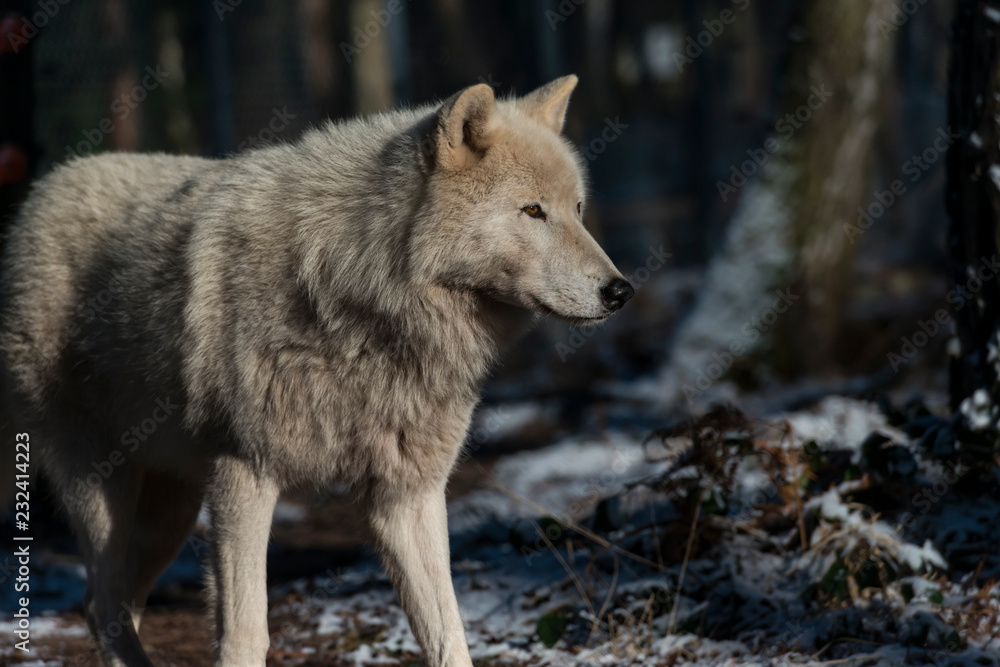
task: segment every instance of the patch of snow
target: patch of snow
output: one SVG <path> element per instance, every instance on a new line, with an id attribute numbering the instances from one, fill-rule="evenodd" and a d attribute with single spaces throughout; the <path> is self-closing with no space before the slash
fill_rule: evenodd
<path id="1" fill-rule="evenodd" d="M 841 500 L 839 495 L 834 489 L 827 492 L 820 497 L 820 513 L 823 518 L 832 521 L 836 520 L 840 521 L 847 522 L 850 514 L 850 510 Z"/>
<path id="2" fill-rule="evenodd" d="M 381 664 L 386 665 L 398 665 L 399 661 L 391 657 L 377 654 L 373 651 L 371 646 L 367 644 L 361 644 L 353 653 L 352 657 L 354 664 L 358 667 L 364 667 Z"/>
<path id="3" fill-rule="evenodd" d="M 989 393 L 982 387 L 974 391 L 973 395 L 964 399 L 960 405 L 960 411 L 966 419 L 970 429 L 974 431 L 983 431 L 994 425 L 997 419 L 997 407 L 991 404 Z"/>
<path id="4" fill-rule="evenodd" d="M 744 185 L 721 252 L 710 264 L 700 296 L 691 315 L 681 323 L 676 334 L 669 363 L 659 372 L 657 389 L 650 388 L 651 395 L 664 405 L 685 402 L 691 407 L 725 398 L 733 392 L 726 382 L 716 382 L 716 378 L 740 358 L 752 353 L 763 338 L 754 323 L 777 299 L 773 289 L 783 287 L 782 280 L 791 255 L 787 240 L 787 227 L 790 215 L 786 199 L 795 182 L 797 170 L 785 163 L 787 147 L 785 143 L 763 168 L 761 177 Z"/>
<path id="5" fill-rule="evenodd" d="M 32 616 L 30 628 L 32 639 L 44 638 L 60 638 L 67 639 L 88 637 L 90 633 L 84 624 L 72 625 L 57 617 L 37 616 Z M 0 634 L 6 637 L 14 637 L 13 633 L 18 627 L 18 621 L 3 619 L 0 623 Z"/>
<path id="6" fill-rule="evenodd" d="M 755 511 L 725 516 L 702 515 L 698 528 L 702 540 L 686 567 L 683 586 L 678 588 L 680 557 L 663 554 L 663 567 L 648 566 L 580 539 L 554 551 L 533 537 L 518 543 L 503 521 L 527 523 L 544 515 L 582 517 L 601 499 L 620 493 L 628 483 L 662 472 L 668 463 L 646 463 L 639 440 L 612 432 L 601 439 L 566 439 L 546 450 L 514 452 L 501 457 L 492 470 L 496 480 L 510 492 L 488 489 L 455 500 L 448 507 L 452 530 L 472 531 L 451 570 L 471 654 L 478 663 L 570 667 L 670 664 L 775 666 L 814 664 L 818 649 L 830 645 L 822 658 L 843 665 L 850 656 L 865 653 L 867 665 L 917 664 L 993 665 L 1000 642 L 987 625 L 1000 615 L 1000 584 L 978 589 L 977 582 L 1000 579 L 995 543 L 1000 530 L 1000 512 L 989 494 L 974 499 L 955 491 L 963 474 L 913 452 L 919 468 L 916 480 L 934 492 L 934 511 L 922 511 L 914 526 L 904 530 L 869 514 L 847 498 L 871 482 L 860 480 L 835 482 L 804 502 L 804 515 L 813 529 L 806 552 L 799 547 L 798 525 L 761 530 L 764 502 L 743 503 Z M 372 561 L 367 560 L 334 573 L 273 586 L 270 595 L 286 597 L 270 614 L 310 619 L 285 634 L 286 641 L 331 646 L 330 637 L 356 636 L 362 643 L 336 649 L 338 665 L 400 665 L 420 651 L 386 574 Z M 793 426 L 794 441 L 769 432 L 766 444 L 794 449 L 813 439 L 828 449 L 853 450 L 873 431 L 882 432 L 903 446 L 914 446 L 905 434 L 891 427 L 873 404 L 832 396 L 810 410 L 779 415 Z M 876 591 L 852 592 L 833 609 L 814 603 L 813 592 L 833 563 L 863 551 L 897 563 L 899 578 Z M 754 457 L 746 457 L 737 468 L 733 488 L 735 498 L 778 497 L 771 476 Z M 652 601 L 660 606 L 649 618 L 613 635 L 605 623 L 592 624 L 606 598 L 611 608 L 638 618 Z M 554 610 L 563 610 L 571 625 L 553 648 L 544 648 L 535 631 L 540 617 Z M 87 636 L 85 624 L 38 617 L 32 626 L 37 636 Z M 678 510 L 656 508 L 656 520 L 670 535 L 674 554 L 683 553 L 688 523 L 677 526 Z M 635 536 L 632 528 L 613 534 L 616 546 L 649 555 L 664 533 Z M 959 616 L 973 604 L 983 604 L 980 625 L 970 629 Z M 957 627 L 968 647 L 951 653 L 939 648 Z M 672 475 L 697 481 L 705 472 L 687 464 Z M 875 641 L 881 646 L 857 646 L 835 641 L 846 636 Z M 674 599 L 678 599 L 674 636 L 666 636 Z M 931 569 L 949 574 L 940 580 L 919 574 Z M 789 456 L 788 470 L 802 470 L 797 456 Z M 638 515 L 642 506 L 624 511 L 628 521 Z M 10 621 L 0 621 L 0 633 L 14 629 Z M 913 598 L 905 603 L 904 584 L 912 588 Z"/>
<path id="7" fill-rule="evenodd" d="M 923 571 L 925 566 L 929 565 L 941 570 L 947 570 L 947 564 L 942 556 L 928 539 L 921 548 L 911 544 L 900 544 L 897 549 L 898 558 L 909 566 L 912 571 L 917 572 Z"/>
<path id="8" fill-rule="evenodd" d="M 907 440 L 905 434 L 889 425 L 887 418 L 875 404 L 841 396 L 831 396 L 826 398 L 811 410 L 773 416 L 772 421 L 787 420 L 792 427 L 796 440 L 796 447 L 812 440 L 825 449 L 832 445 L 858 449 L 868 435 L 874 431 L 879 431 L 891 439 L 901 441 Z"/>
<path id="9" fill-rule="evenodd" d="M 316 633 L 320 635 L 341 633 L 345 626 L 344 619 L 340 616 L 333 613 L 325 613 L 319 617 Z"/>
<path id="10" fill-rule="evenodd" d="M 196 524 L 196 529 L 204 531 L 209 531 L 211 527 L 211 516 L 207 504 L 203 504 L 199 512 Z"/>
<path id="11" fill-rule="evenodd" d="M 276 503 L 273 515 L 273 521 L 289 522 L 290 523 L 301 521 L 305 519 L 308 513 L 306 508 L 301 505 L 289 502 L 283 499 Z"/>
<path id="12" fill-rule="evenodd" d="M 988 170 L 988 175 L 994 186 L 1000 189 L 1000 165 L 991 165 Z"/>
<path id="13" fill-rule="evenodd" d="M 507 403 L 479 411 L 475 415 L 469 431 L 469 438 L 472 444 L 481 444 L 508 438 L 521 432 L 527 427 L 536 422 L 546 418 L 550 418 L 551 409 L 537 401 L 516 403 Z"/>
<path id="14" fill-rule="evenodd" d="M 961 352 L 962 348 L 960 339 L 956 336 L 949 338 L 947 344 L 946 349 L 949 356 L 956 358 L 961 357 Z"/>
<path id="15" fill-rule="evenodd" d="M 629 483 L 650 475 L 658 469 L 658 464 L 645 462 L 640 441 L 612 433 L 605 442 L 568 440 L 541 450 L 527 452 L 503 458 L 492 470 L 492 477 L 502 488 L 478 490 L 454 500 L 449 507 L 449 527 L 454 532 L 468 531 L 490 520 L 508 521 L 525 516 L 537 516 L 541 507 L 551 516 L 577 519 L 589 513 L 601 498 L 617 494 Z"/>

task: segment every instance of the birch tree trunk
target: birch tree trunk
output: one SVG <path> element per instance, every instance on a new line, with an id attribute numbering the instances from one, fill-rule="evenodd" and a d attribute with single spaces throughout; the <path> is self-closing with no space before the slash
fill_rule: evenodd
<path id="1" fill-rule="evenodd" d="M 857 212 L 871 197 L 871 159 L 880 118 L 880 106 L 890 70 L 895 33 L 891 19 L 896 8 L 890 0 L 814 0 L 806 4 L 790 33 L 797 37 L 788 56 L 783 109 L 770 138 L 746 151 L 747 160 L 732 167 L 728 179 L 715 184 L 721 198 L 740 197 L 721 252 L 709 265 L 705 287 L 693 311 L 677 333 L 670 362 L 664 369 L 659 386 L 661 400 L 697 403 L 722 379 L 750 363 L 761 362 L 786 377 L 829 368 L 841 321 L 841 308 L 848 288 L 854 245 L 845 224 L 855 224 Z"/>

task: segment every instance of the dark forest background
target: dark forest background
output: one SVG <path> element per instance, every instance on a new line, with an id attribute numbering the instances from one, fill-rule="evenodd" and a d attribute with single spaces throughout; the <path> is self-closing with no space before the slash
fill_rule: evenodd
<path id="1" fill-rule="evenodd" d="M 671 257 L 621 320 L 595 334 L 598 344 L 577 345 L 581 336 L 561 323 L 548 323 L 504 366 L 498 386 L 533 370 L 522 391 L 592 390 L 593 379 L 614 380 L 672 372 L 678 385 L 661 387 L 666 403 L 675 402 L 708 364 L 678 368 L 692 339 L 702 340 L 695 304 L 699 296 L 711 306 L 714 291 L 704 271 L 726 246 L 726 235 L 753 185 L 789 151 L 817 163 L 813 181 L 825 180 L 822 162 L 854 134 L 862 161 L 848 169 L 853 179 L 833 222 L 810 212 L 837 208 L 803 183 L 800 238 L 813 227 L 833 227 L 832 237 L 815 241 L 834 257 L 814 262 L 814 276 L 790 259 L 791 278 L 776 287 L 822 288 L 821 297 L 762 337 L 772 343 L 728 368 L 726 378 L 745 391 L 765 383 L 875 376 L 881 386 L 899 379 L 890 357 L 945 298 L 946 284 L 943 153 L 932 150 L 945 121 L 950 2 L 864 2 L 830 11 L 817 2 L 727 0 L 662 2 L 598 0 L 485 3 L 450 0 L 383 2 L 375 0 L 76 2 L 4 2 L 38 25 L 37 36 L 14 19 L 5 23 L 4 46 L 29 57 L 7 58 L 0 142 L 23 151 L 30 166 L 20 185 L 71 156 L 109 150 L 160 151 L 220 156 L 274 141 L 294 141 L 306 128 L 324 121 L 441 99 L 474 82 L 488 82 L 501 94 L 521 93 L 567 72 L 580 75 L 565 131 L 588 158 L 593 187 L 587 222 L 622 270 L 631 275 L 661 245 Z M 840 228 L 852 224 L 901 178 L 906 190 L 858 235 Z M 837 92 L 803 123 L 780 124 L 821 85 Z M 937 336 L 902 366 L 908 372 L 924 361 L 941 370 L 946 336 Z M 872 97 L 856 118 L 845 120 L 858 96 L 850 77 L 875 69 Z M 710 324 L 736 333 L 743 320 Z M 775 139 L 789 145 L 776 157 L 768 150 Z M 677 324 L 693 312 L 693 335 Z M 940 386 L 940 379 L 921 377 L 920 385 Z M 9 215 L 19 192 L 4 199 Z"/>
<path id="2" fill-rule="evenodd" d="M 159 151 L 219 157 L 297 138 L 314 125 L 401 106 L 431 103 L 482 81 L 502 95 L 520 95 L 563 74 L 579 75 L 564 133 L 585 157 L 591 185 L 585 223 L 637 290 L 634 299 L 610 321 L 592 330 L 547 318 L 507 355 L 489 383 L 448 489 L 453 568 L 469 634 L 480 638 L 476 664 L 493 664 L 493 650 L 526 650 L 501 664 L 538 664 L 541 646 L 583 656 L 603 645 L 619 664 L 735 664 L 742 658 L 832 664 L 995 664 L 1000 628 L 1000 260 L 1000 0 L 145 0 L 0 0 L 0 229 L 11 222 L 32 181 L 67 159 L 108 151 Z M 383 653 L 410 665 L 420 656 L 387 641 L 400 610 L 367 551 L 360 513 L 343 488 L 288 493 L 275 512 L 269 555 L 271 664 L 312 664 L 307 656 L 353 664 Z M 77 550 L 41 478 L 32 515 L 39 603 L 75 634 L 49 630 L 38 655 L 97 664 L 80 612 L 84 586 Z M 209 531 L 204 519 L 154 593 L 143 631 L 159 663 L 210 664 L 202 573 Z M 725 642 L 718 662 L 692 657 L 698 643 Z M 12 561 L 0 549 L 0 584 Z"/>

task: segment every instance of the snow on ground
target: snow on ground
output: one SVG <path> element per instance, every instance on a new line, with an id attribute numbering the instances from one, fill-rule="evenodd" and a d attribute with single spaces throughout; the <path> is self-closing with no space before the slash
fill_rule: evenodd
<path id="1" fill-rule="evenodd" d="M 40 635 L 57 635 L 68 638 L 85 637 L 89 635 L 88 629 L 79 625 L 68 625 L 59 618 L 42 616 L 31 619 L 31 631 Z M 12 637 L 19 624 L 16 620 L 4 618 L 0 622 L 0 635 L 7 637 Z"/>
<path id="2" fill-rule="evenodd" d="M 868 479 L 845 480 L 803 502 L 802 512 L 808 518 L 808 551 L 799 547 L 800 531 L 795 522 L 777 529 L 762 529 L 760 520 L 775 504 L 749 501 L 774 483 L 758 466 L 739 465 L 733 492 L 738 510 L 698 518 L 695 555 L 683 565 L 688 527 L 670 503 L 646 490 L 637 504 L 628 497 L 644 490 L 631 485 L 664 468 L 645 459 L 640 442 L 617 433 L 601 441 L 566 441 L 542 451 L 518 453 L 501 461 L 493 471 L 495 487 L 465 496 L 452 505 L 452 528 L 463 550 L 452 567 L 473 658 L 489 664 L 588 665 L 729 665 L 868 664 L 999 665 L 1000 644 L 1000 587 L 970 570 L 949 570 L 949 554 L 974 553 L 981 559 L 980 574 L 999 569 L 1000 504 L 996 498 L 974 498 L 944 493 L 933 511 L 921 516 L 924 539 L 900 530 L 898 523 L 875 516 L 848 496 L 871 486 Z M 419 652 L 386 578 L 375 569 L 341 571 L 334 578 L 301 581 L 272 593 L 279 598 L 295 588 L 304 625 L 291 630 L 299 641 L 328 635 L 356 665 L 399 664 Z M 915 444 L 872 405 L 834 396 L 814 410 L 781 416 L 791 427 L 794 438 L 772 438 L 769 444 L 793 453 L 815 441 L 823 452 L 841 453 L 845 465 L 858 465 L 865 454 L 861 446 L 872 432 L 884 434 L 887 442 L 912 448 Z M 620 496 L 626 517 L 604 532 L 593 528 L 599 499 Z M 915 452 L 922 481 L 932 489 L 941 469 Z M 656 562 L 650 562 L 658 536 L 649 526 L 650 506 L 665 533 Z M 353 647 L 343 644 L 343 636 L 365 637 Z M 540 639 L 549 634 L 550 648 Z"/>
<path id="3" fill-rule="evenodd" d="M 645 461 L 640 442 L 619 434 L 609 434 L 603 441 L 569 439 L 541 450 L 524 452 L 501 459 L 490 472 L 494 488 L 478 490 L 457 499 L 449 506 L 449 523 L 451 532 L 460 533 L 474 529 L 487 521 L 508 521 L 518 517 L 536 516 L 540 507 L 554 516 L 569 516 L 575 520 L 590 513 L 600 499 L 619 494 L 627 484 L 653 474 L 658 466 Z"/>
<path id="4" fill-rule="evenodd" d="M 739 419 L 666 431 L 658 444 L 613 430 L 586 438 L 567 438 L 548 448 L 505 455 L 491 469 L 487 486 L 457 498 L 450 506 L 454 582 L 476 664 L 529 665 L 1000 665 L 1000 502 L 996 469 L 932 455 L 944 446 L 943 421 L 923 416 L 897 426 L 873 404 L 833 396 L 812 409 L 739 425 Z M 376 563 L 367 561 L 273 588 L 271 618 L 280 622 L 271 647 L 301 658 L 334 655 L 341 665 L 404 665 L 421 655 L 388 580 Z M 83 630 L 37 619 L 34 636 Z M 298 509 L 282 505 L 275 518 L 296 518 Z"/>

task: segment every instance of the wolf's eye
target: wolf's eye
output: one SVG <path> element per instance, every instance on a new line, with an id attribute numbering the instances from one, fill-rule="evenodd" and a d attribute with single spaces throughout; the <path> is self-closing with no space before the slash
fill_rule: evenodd
<path id="1" fill-rule="evenodd" d="M 576 207 L 578 215 L 581 215 L 582 213 L 582 202 L 578 202 Z"/>
<path id="2" fill-rule="evenodd" d="M 546 215 L 539 204 L 532 204 L 522 208 L 522 211 L 531 217 L 541 219 L 546 219 Z"/>

